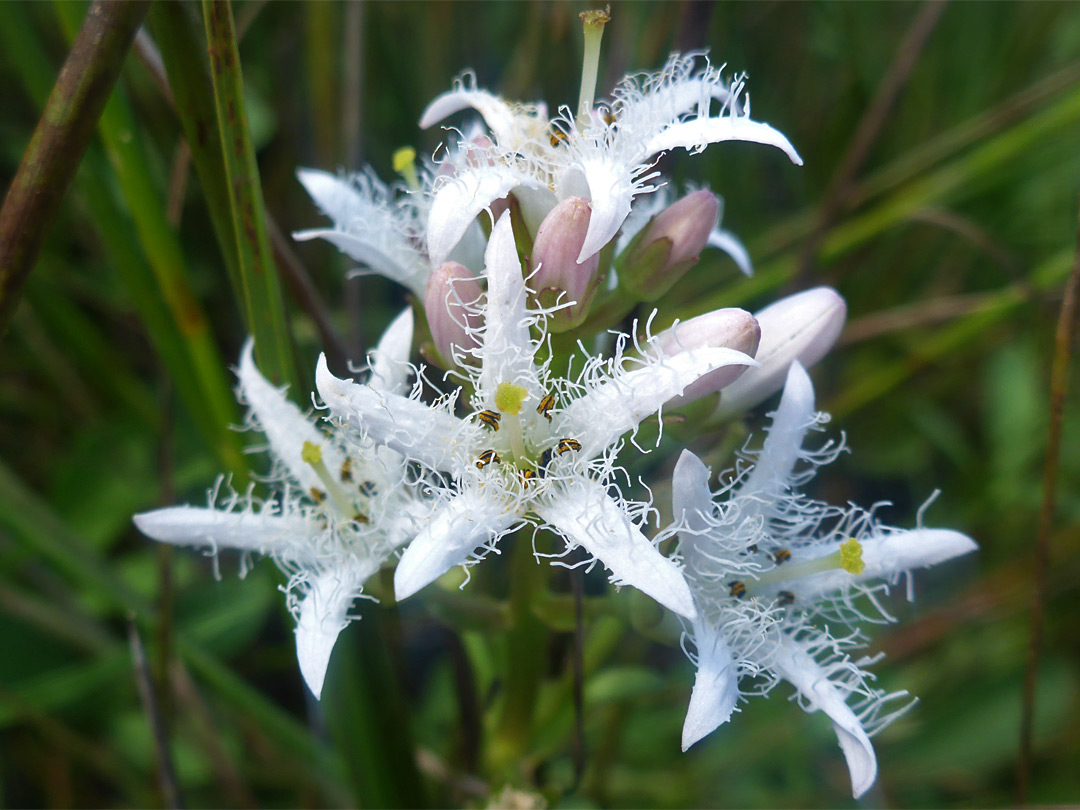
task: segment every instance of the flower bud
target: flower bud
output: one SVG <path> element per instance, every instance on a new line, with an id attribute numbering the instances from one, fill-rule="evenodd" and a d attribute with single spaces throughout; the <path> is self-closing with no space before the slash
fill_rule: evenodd
<path id="1" fill-rule="evenodd" d="M 669 290 L 699 259 L 701 251 L 706 247 L 710 234 L 716 225 L 719 211 L 719 200 L 711 191 L 699 190 L 682 198 L 654 217 L 631 242 L 617 262 L 620 283 L 638 298 L 648 301 L 656 300 Z"/>
<path id="2" fill-rule="evenodd" d="M 808 368 L 820 360 L 829 350 L 840 335 L 846 319 L 846 302 L 836 291 L 827 287 L 818 287 L 781 299 L 755 314 L 761 330 L 760 344 L 755 357 L 762 364 L 760 368 L 752 368 L 722 392 L 717 415 L 724 417 L 734 417 L 762 402 L 782 387 L 791 364 L 795 359 Z"/>
<path id="3" fill-rule="evenodd" d="M 479 306 L 482 290 L 478 280 L 467 268 L 457 262 L 449 261 L 443 264 L 433 273 L 428 282 L 424 298 L 424 305 L 429 327 L 436 350 L 445 366 L 467 361 L 468 355 L 463 355 L 463 351 L 479 347 L 480 341 L 477 332 L 483 321 Z"/>
<path id="4" fill-rule="evenodd" d="M 529 287 L 534 290 L 541 306 L 567 305 L 553 313 L 548 320 L 548 329 L 553 332 L 561 332 L 578 326 L 585 318 L 600 281 L 599 273 L 600 253 L 593 255 L 580 264 L 576 261 L 586 237 L 591 216 L 591 208 L 588 201 L 579 197 L 570 197 L 558 203 L 547 215 L 538 228 L 531 255 Z"/>
<path id="5" fill-rule="evenodd" d="M 654 344 L 664 356 L 670 357 L 680 352 L 706 347 L 735 349 L 753 357 L 758 348 L 761 332 L 755 318 L 746 311 L 735 308 L 727 308 L 713 311 L 681 322 L 655 336 Z M 677 408 L 728 386 L 748 370 L 748 366 L 732 365 L 708 373 L 686 388 L 681 395 L 669 400 L 666 407 Z"/>

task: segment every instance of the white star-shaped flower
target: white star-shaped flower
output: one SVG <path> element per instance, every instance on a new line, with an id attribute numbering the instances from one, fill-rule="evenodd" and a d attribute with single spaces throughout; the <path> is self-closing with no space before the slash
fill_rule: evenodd
<path id="1" fill-rule="evenodd" d="M 246 342 L 238 368 L 239 394 L 249 409 L 249 422 L 264 434 L 276 466 L 273 497 L 261 501 L 249 493 L 218 498 L 216 486 L 208 509 L 182 505 L 134 515 L 135 525 L 149 538 L 170 544 L 208 547 L 214 553 L 223 548 L 270 555 L 289 577 L 290 606 L 297 620 L 296 640 L 299 665 L 305 681 L 316 697 L 320 695 L 330 655 L 338 635 L 349 621 L 348 610 L 368 579 L 393 553 L 395 549 L 413 537 L 427 507 L 419 496 L 416 484 L 408 480 L 403 459 L 390 449 L 356 441 L 342 432 L 326 434 L 259 371 L 253 360 L 253 341 Z M 391 325 L 373 353 L 370 385 L 377 390 L 396 391 L 405 389 L 412 334 L 412 310 L 405 310 Z"/>
<path id="2" fill-rule="evenodd" d="M 528 522 L 552 529 L 566 541 L 567 548 L 582 547 L 611 570 L 614 581 L 636 587 L 682 616 L 695 615 L 691 597 L 678 565 L 662 555 L 636 525 L 626 502 L 609 491 L 614 482 L 614 457 L 623 436 L 701 376 L 723 366 L 755 363 L 746 355 L 728 348 L 701 348 L 664 357 L 647 349 L 632 370 L 620 351 L 613 360 L 588 359 L 577 380 L 554 378 L 535 355 L 545 339 L 540 328 L 544 315 L 526 308 L 527 292 L 508 213 L 494 227 L 486 252 L 487 294 L 477 348 L 460 365 L 470 377 L 472 414 L 463 420 L 452 413 L 457 396 L 444 397 L 434 405 L 332 376 L 322 358 L 316 373 L 317 388 L 332 414 L 448 480 L 448 485 L 438 490 L 441 504 L 404 553 L 396 569 L 395 586 L 399 600 L 408 597 L 455 566 L 477 559 L 503 536 Z"/>
<path id="3" fill-rule="evenodd" d="M 428 253 L 438 266 L 462 239 L 479 213 L 510 192 L 519 200 L 526 223 L 534 234 L 545 215 L 560 200 L 576 195 L 590 200 L 592 213 L 588 234 L 577 261 L 584 261 L 613 239 L 630 213 L 634 196 L 656 190 L 655 156 L 679 147 L 697 153 L 711 143 L 734 140 L 749 141 L 779 147 L 799 166 L 803 162 L 787 138 L 771 126 L 752 120 L 742 76 L 728 83 L 702 54 L 672 55 L 660 72 L 627 75 L 616 87 L 610 105 L 576 117 L 566 108 L 549 121 L 545 104 L 517 105 L 476 87 L 475 77 L 467 72 L 450 91 L 436 98 L 423 113 L 419 126 L 426 128 L 468 107 L 479 112 L 491 133 L 493 144 L 463 143 L 446 160 L 455 170 L 443 173 L 435 184 L 426 231 Z"/>
<path id="4" fill-rule="evenodd" d="M 871 512 L 853 506 L 837 507 L 807 498 L 797 490 L 814 475 L 816 466 L 833 460 L 841 448 L 830 443 L 815 452 L 802 448 L 807 431 L 828 417 L 814 412 L 814 392 L 808 375 L 798 362 L 792 364 L 780 404 L 757 460 L 714 495 L 709 486 L 710 472 L 696 456 L 685 450 L 673 471 L 673 504 L 685 571 L 699 615 L 688 627 L 697 674 L 683 730 L 684 750 L 728 720 L 739 702 L 741 676 L 758 676 L 753 694 L 765 694 L 782 679 L 794 685 L 799 704 L 807 711 L 822 711 L 831 719 L 850 771 L 854 797 L 860 797 L 875 781 L 878 766 L 869 736 L 900 714 L 883 708 L 906 692 L 888 694 L 872 685 L 873 677 L 864 669 L 878 658 L 851 658 L 864 639 L 855 627 L 860 620 L 891 620 L 876 598 L 905 575 L 917 568 L 930 566 L 977 549 L 971 538 L 954 531 L 918 528 L 909 532 L 882 525 Z M 846 627 L 844 636 L 833 636 L 824 625 L 829 621 Z"/>

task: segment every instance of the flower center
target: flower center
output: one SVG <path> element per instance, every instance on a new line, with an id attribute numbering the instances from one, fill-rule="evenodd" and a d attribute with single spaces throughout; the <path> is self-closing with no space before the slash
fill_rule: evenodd
<path id="1" fill-rule="evenodd" d="M 321 446 L 305 440 L 301 453 L 301 459 L 312 468 L 323 485 L 324 491 L 313 488 L 310 494 L 317 503 L 322 503 L 328 497 L 339 513 L 348 520 L 368 522 L 367 518 L 352 499 L 332 476 L 324 461 Z M 351 480 L 351 465 L 347 461 L 341 472 L 343 479 Z"/>
<path id="2" fill-rule="evenodd" d="M 494 433 L 505 427 L 505 437 L 500 450 L 485 449 L 477 457 L 475 464 L 478 469 L 483 469 L 492 464 L 510 464 L 516 471 L 517 478 L 525 485 L 546 477 L 550 465 L 561 456 L 581 450 L 582 444 L 575 438 L 560 438 L 552 443 L 549 429 L 541 422 L 534 420 L 527 423 L 522 420 L 522 413 L 529 393 L 524 387 L 508 382 L 501 382 L 497 387 L 494 399 L 495 410 L 482 410 L 477 415 L 477 419 Z M 550 424 L 556 402 L 555 395 L 548 393 L 540 399 L 535 411 Z M 529 445 L 526 444 L 525 429 L 529 427 Z M 506 441 L 511 447 L 506 453 Z"/>

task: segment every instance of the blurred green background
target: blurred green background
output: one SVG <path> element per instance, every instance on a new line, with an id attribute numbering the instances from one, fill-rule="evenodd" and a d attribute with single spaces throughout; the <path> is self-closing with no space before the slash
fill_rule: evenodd
<path id="1" fill-rule="evenodd" d="M 671 50 L 710 49 L 713 60 L 748 73 L 754 116 L 786 133 L 807 162 L 800 170 L 769 149 L 734 143 L 663 159 L 675 181 L 707 184 L 725 198 L 724 224 L 747 242 L 758 274 L 744 281 L 728 259 L 709 255 L 673 289 L 661 308 L 664 322 L 726 305 L 757 309 L 783 293 L 830 283 L 849 300 L 850 323 L 837 349 L 813 372 L 821 403 L 854 450 L 822 473 L 815 491 L 835 502 L 892 501 L 883 518 L 906 527 L 934 488 L 943 490 L 926 523 L 963 530 L 981 542 L 981 553 L 918 576 L 916 604 L 892 600 L 900 624 L 877 629 L 872 647 L 889 655 L 876 670 L 881 685 L 918 694 L 921 704 L 875 739 L 882 774 L 865 803 L 902 807 L 1001 806 L 1013 801 L 1033 552 L 1041 495 L 1054 323 L 1075 247 L 1080 170 L 1080 5 L 1061 3 L 856 4 L 615 3 L 604 41 L 599 96 L 627 70 L 657 69 Z M 249 436 L 221 432 L 242 413 L 222 395 L 246 332 L 214 230 L 213 211 L 182 145 L 182 128 L 147 61 L 133 54 L 39 258 L 0 354 L 0 802 L 7 806 L 160 806 L 154 739 L 133 671 L 129 626 L 142 637 L 183 800 L 190 806 L 485 805 L 503 787 L 478 768 L 503 640 L 482 613 L 436 598 L 361 607 L 364 618 L 344 631 L 321 706 L 304 693 L 275 566 L 223 558 L 218 580 L 211 559 L 157 548 L 133 531 L 130 514 L 162 504 L 201 502 L 218 471 L 244 468 L 235 451 Z M 466 66 L 506 97 L 574 104 L 580 72 L 579 3 L 235 3 L 246 107 L 267 209 L 284 234 L 323 222 L 294 177 L 297 166 L 358 168 L 365 162 L 389 180 L 391 152 L 405 144 L 431 155 L 441 133 L 415 129 L 421 109 Z M 625 591 L 586 619 L 585 772 L 575 786 L 566 622 L 555 618 L 527 777 L 533 795 L 502 798 L 561 806 L 835 806 L 851 803 L 847 774 L 828 722 L 788 704 L 782 686 L 683 756 L 677 740 L 694 672 L 677 648 L 653 639 L 647 607 Z M 1035 731 L 1031 802 L 1060 804 L 1080 800 L 1080 637 L 1078 633 L 1080 409 L 1067 403 Z M 0 177 L 7 188 L 86 7 L 80 4 L 2 3 L 0 15 Z M 375 276 L 343 282 L 348 264 L 329 244 L 291 245 L 353 357 L 358 357 L 405 302 L 403 290 Z M 325 336 L 288 284 L 285 295 L 302 391 Z M 161 296 L 170 283 L 188 288 L 204 317 L 202 338 L 178 328 Z M 200 351 L 219 358 L 220 379 L 199 378 L 185 364 Z M 198 5 L 182 7 L 202 37 Z M 464 592 L 482 598 L 489 573 Z M 171 224 L 162 234 L 143 226 L 148 218 Z"/>

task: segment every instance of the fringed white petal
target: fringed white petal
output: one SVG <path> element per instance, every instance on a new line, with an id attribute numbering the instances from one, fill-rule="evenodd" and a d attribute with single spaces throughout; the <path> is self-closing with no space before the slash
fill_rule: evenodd
<path id="1" fill-rule="evenodd" d="M 520 515 L 501 500 L 493 487 L 464 489 L 432 515 L 428 523 L 406 549 L 397 566 L 394 579 L 397 601 L 406 599 L 456 566 L 464 564 L 484 547 L 492 543 L 520 520 Z"/>
<path id="2" fill-rule="evenodd" d="M 722 104 L 728 102 L 732 96 L 730 89 L 713 75 L 698 75 L 676 80 L 654 88 L 649 92 L 624 102 L 617 111 L 619 119 L 630 124 L 654 121 L 676 121 L 695 107 L 707 116 L 710 101 L 719 100 Z"/>
<path id="3" fill-rule="evenodd" d="M 514 239 L 509 211 L 502 215 L 492 231 L 485 256 L 486 274 L 488 284 L 483 345 L 481 350 L 482 368 L 479 380 L 479 392 L 482 397 L 493 397 L 498 385 L 504 381 L 522 386 L 536 396 L 538 389 L 533 345 L 529 331 L 530 321 L 526 308 L 526 289 Z"/>
<path id="4" fill-rule="evenodd" d="M 581 263 L 603 248 L 616 234 L 630 213 L 634 190 L 631 173 L 625 165 L 605 155 L 583 157 L 579 167 L 587 183 L 592 210 L 588 230 L 577 261 Z"/>
<path id="5" fill-rule="evenodd" d="M 479 214 L 490 207 L 492 202 L 505 196 L 518 185 L 535 185 L 537 181 L 506 166 L 487 166 L 479 168 L 463 169 L 457 176 L 449 178 L 434 192 L 428 216 L 427 245 L 432 267 L 438 267 L 446 260 Z"/>
<path id="6" fill-rule="evenodd" d="M 419 401 L 386 391 L 379 391 L 369 386 L 338 378 L 329 371 L 325 355 L 320 355 L 316 371 L 316 386 L 319 394 L 334 416 L 365 432 L 378 443 L 386 444 L 410 460 L 418 461 L 440 471 L 454 468 L 454 454 L 465 440 L 461 433 L 473 427 L 446 412 L 434 409 Z"/>
<path id="7" fill-rule="evenodd" d="M 902 573 L 913 569 L 928 567 L 976 551 L 978 547 L 975 541 L 960 532 L 938 529 L 918 529 L 909 531 L 891 531 L 885 534 L 860 539 L 864 569 L 861 574 L 854 575 L 839 568 L 777 583 L 771 590 L 791 589 L 797 593 L 799 601 L 812 601 L 846 589 L 854 584 L 879 580 L 893 581 Z M 796 561 L 813 560 L 836 552 L 843 541 L 838 540 L 834 543 L 813 546 L 805 550 L 796 549 L 792 558 Z"/>
<path id="8" fill-rule="evenodd" d="M 671 560 L 663 556 L 632 522 L 623 508 L 608 495 L 604 487 L 594 482 L 583 479 L 564 488 L 548 501 L 535 507 L 537 514 L 572 544 L 579 545 L 603 563 L 612 573 L 612 581 L 633 586 L 669 609 L 688 618 L 694 618 L 696 612 L 689 588 L 678 566 Z"/>
<path id="9" fill-rule="evenodd" d="M 483 259 L 487 244 L 487 238 L 478 220 L 473 220 L 460 240 L 448 256 L 448 260 L 456 262 L 475 272 L 483 267 Z"/>
<path id="10" fill-rule="evenodd" d="M 742 273 L 747 276 L 753 276 L 752 262 L 748 252 L 742 242 L 731 232 L 717 227 L 709 234 L 707 245 L 721 250 L 731 258 Z"/>
<path id="11" fill-rule="evenodd" d="M 692 636 L 696 650 L 697 668 L 693 689 L 682 731 L 681 745 L 684 752 L 694 744 L 728 721 L 734 711 L 739 696 L 737 664 L 731 650 L 717 628 L 700 621 L 694 621 Z"/>
<path id="12" fill-rule="evenodd" d="M 802 444 L 814 417 L 814 392 L 812 383 L 804 367 L 796 361 L 791 364 L 780 403 L 773 416 L 766 440 L 752 472 L 737 492 L 738 496 L 756 500 L 766 510 L 791 483 L 792 472 L 802 452 Z"/>
<path id="13" fill-rule="evenodd" d="M 364 198 L 350 182 L 334 174 L 320 170 L 300 168 L 296 173 L 298 179 L 321 211 L 336 222 L 344 221 L 351 212 L 366 204 Z"/>
<path id="14" fill-rule="evenodd" d="M 724 348 L 700 348 L 676 354 L 629 372 L 616 375 L 611 379 L 592 388 L 572 403 L 556 418 L 564 435 L 578 436 L 586 456 L 595 456 L 616 441 L 621 435 L 634 428 L 644 419 L 656 413 L 664 404 L 702 376 L 716 369 L 730 365 L 757 365 L 755 361 L 744 353 Z"/>
<path id="15" fill-rule="evenodd" d="M 855 713 L 846 703 L 847 694 L 831 682 L 823 669 L 796 639 L 786 635 L 776 650 L 772 666 L 780 676 L 791 683 L 802 696 L 806 711 L 822 711 L 831 719 L 850 772 L 854 798 L 859 798 L 871 787 L 876 778 L 877 770 L 876 756 L 869 738 Z"/>
<path id="16" fill-rule="evenodd" d="M 381 275 L 408 288 L 415 295 L 422 296 L 431 270 L 418 254 L 410 255 L 411 248 L 401 244 L 402 251 L 388 251 L 383 239 L 373 241 L 364 234 L 354 233 L 331 229 L 310 229 L 293 233 L 293 238 L 298 241 L 306 241 L 318 238 L 325 239 L 351 258 Z"/>
<path id="17" fill-rule="evenodd" d="M 672 485 L 672 498 L 673 516 L 676 522 L 680 522 L 686 527 L 679 535 L 680 541 L 679 548 L 684 557 L 695 554 L 699 548 L 708 545 L 710 539 L 705 535 L 710 525 L 707 519 L 713 514 L 712 494 L 709 485 L 710 471 L 696 455 L 688 450 L 683 450 L 678 459 L 673 472 Z"/>
<path id="18" fill-rule="evenodd" d="M 301 409 L 286 397 L 284 390 L 273 385 L 260 373 L 254 361 L 254 341 L 250 337 L 244 344 L 237 372 L 243 398 L 256 418 L 260 429 L 266 435 L 271 453 L 284 464 L 293 478 L 307 491 L 313 488 L 323 489 L 323 485 L 311 466 L 302 460 L 302 448 L 308 442 L 321 447 L 328 469 L 339 470 L 344 459 L 336 447 L 328 441 Z"/>
<path id="19" fill-rule="evenodd" d="M 358 175 L 351 181 L 320 170 L 300 169 L 297 173 L 298 178 L 323 213 L 334 221 L 334 228 L 310 229 L 294 233 L 294 240 L 303 241 L 319 238 L 326 239 L 351 258 L 378 273 L 409 288 L 414 293 L 422 297 L 431 269 L 425 259 L 403 232 L 405 214 L 394 206 L 388 189 L 373 175 Z"/>
<path id="20" fill-rule="evenodd" d="M 296 635 L 297 657 L 302 676 L 316 699 L 320 698 L 332 650 L 340 633 L 348 623 L 347 613 L 355 598 L 360 595 L 364 581 L 377 569 L 377 565 L 348 565 L 343 568 L 325 570 L 313 575 L 308 582 L 308 589 L 300 604 Z"/>
<path id="21" fill-rule="evenodd" d="M 173 545 L 206 547 L 216 550 L 224 548 L 258 552 L 285 558 L 298 563 L 311 562 L 315 560 L 315 548 L 311 541 L 319 529 L 310 521 L 300 516 L 285 516 L 255 513 L 250 511 L 230 512 L 216 509 L 187 506 L 175 506 L 134 515 L 132 519 L 139 531 L 151 539 Z"/>
<path id="22" fill-rule="evenodd" d="M 498 143 L 505 148 L 511 146 L 515 139 L 515 115 L 511 107 L 500 98 L 486 91 L 466 89 L 462 87 L 442 94 L 434 99 L 425 110 L 420 118 L 419 125 L 421 129 L 426 129 L 455 113 L 465 109 L 474 109 L 479 112 Z"/>
<path id="23" fill-rule="evenodd" d="M 401 394 L 405 392 L 407 382 L 410 371 L 409 359 L 411 352 L 414 321 L 411 307 L 407 307 L 395 318 L 384 332 L 372 354 L 371 376 L 369 384 L 373 389 Z"/>
<path id="24" fill-rule="evenodd" d="M 802 165 L 803 161 L 787 138 L 781 132 L 766 124 L 753 121 L 743 115 L 722 115 L 717 117 L 700 117 L 674 124 L 650 139 L 644 151 L 649 155 L 671 150 L 678 147 L 693 151 L 702 150 L 707 144 L 725 141 L 745 141 L 774 146 L 785 152 L 795 165 Z"/>

